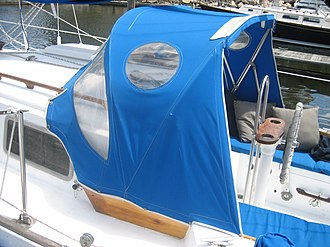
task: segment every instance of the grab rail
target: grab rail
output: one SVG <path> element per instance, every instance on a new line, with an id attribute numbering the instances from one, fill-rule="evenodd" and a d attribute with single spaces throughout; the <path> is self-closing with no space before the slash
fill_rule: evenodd
<path id="1" fill-rule="evenodd" d="M 65 89 L 56 87 L 42 83 L 41 83 L 27 79 L 19 77 L 4 73 L 0 72 L 0 80 L 4 77 L 10 79 L 21 82 L 25 84 L 27 88 L 32 89 L 36 86 L 40 87 L 54 91 L 58 93 L 62 92 Z"/>
<path id="2" fill-rule="evenodd" d="M 258 95 L 257 106 L 254 125 L 253 137 L 251 143 L 249 163 L 248 167 L 248 171 L 245 185 L 243 201 L 246 203 L 251 203 L 251 192 L 254 185 L 253 181 L 255 181 L 255 177 L 259 166 L 259 162 L 260 144 L 256 142 L 255 136 L 259 127 L 259 124 L 265 120 L 266 110 L 268 98 L 269 90 L 269 77 L 267 74 L 263 79 L 260 91 Z M 261 111 L 261 106 L 263 97 L 264 99 L 263 106 Z M 255 163 L 253 166 L 254 153 L 255 152 Z M 260 112 L 262 113 L 260 117 Z"/>
<path id="3" fill-rule="evenodd" d="M 300 194 L 304 196 L 309 197 L 313 199 L 315 199 L 329 203 L 330 203 L 330 197 L 322 197 L 321 195 L 317 195 L 307 192 L 303 189 L 299 188 L 296 188 L 296 191 Z"/>
<path id="4" fill-rule="evenodd" d="M 58 93 L 60 93 L 64 91 L 64 89 L 41 83 L 27 79 L 15 76 L 0 72 L 0 80 L 4 77 L 10 79 L 20 82 L 24 83 L 28 89 L 33 89 L 35 86 L 43 88 L 54 91 Z M 105 100 L 97 98 L 92 96 L 79 94 L 80 93 L 75 92 L 74 95 L 74 97 L 80 98 L 84 100 L 98 104 L 102 106 L 106 109 L 107 109 L 107 103 Z"/>

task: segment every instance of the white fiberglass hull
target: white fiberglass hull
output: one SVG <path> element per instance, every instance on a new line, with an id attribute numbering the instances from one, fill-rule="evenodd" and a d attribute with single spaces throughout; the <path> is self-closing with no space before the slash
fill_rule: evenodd
<path id="1" fill-rule="evenodd" d="M 0 228 L 0 246 L 37 246 L 49 244 L 48 246 L 57 246 L 57 244 L 69 246 L 81 246 L 80 239 L 85 233 L 91 234 L 94 240 L 93 246 L 202 246 L 213 241 L 226 243 L 230 242 L 235 246 L 254 246 L 253 241 L 198 225 L 192 224 L 185 238 L 179 239 L 116 219 L 96 212 L 92 206 L 84 191 L 78 186 L 77 190 L 72 189 L 77 183 L 71 163 L 67 175 L 62 175 L 27 160 L 26 176 L 27 180 L 27 200 L 26 204 L 27 214 L 32 217 L 34 224 L 24 233 L 18 234 L 5 228 Z M 0 52 L 0 73 L 17 77 L 23 78 L 57 88 L 62 88 L 67 81 L 85 64 L 89 61 L 91 55 L 95 53 L 96 47 L 72 46 L 55 46 L 46 54 L 39 52 L 30 54 L 20 53 Z M 52 136 L 47 130 L 46 117 L 47 107 L 50 99 L 57 95 L 55 91 L 36 86 L 32 89 L 27 88 L 26 84 L 3 76 L 0 82 L 0 110 L 15 109 L 29 110 L 24 115 L 25 124 L 33 129 Z M 7 153 L 6 146 L 10 132 L 7 122 L 13 119 L 13 115 L 0 115 L 0 176 L 4 183 L 0 204 L 0 211 L 5 223 L 10 221 L 14 225 L 19 216 L 23 213 L 22 209 L 21 177 L 18 155 L 11 155 L 6 167 Z M 69 52 L 79 49 L 86 55 L 79 58 Z M 16 227 L 21 230 L 20 226 Z"/>

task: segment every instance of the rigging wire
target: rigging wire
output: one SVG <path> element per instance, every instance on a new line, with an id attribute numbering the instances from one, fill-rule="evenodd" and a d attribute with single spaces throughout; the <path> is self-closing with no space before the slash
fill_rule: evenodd
<path id="1" fill-rule="evenodd" d="M 84 37 L 94 38 L 96 40 L 103 44 L 103 43 L 108 39 L 103 37 L 97 36 L 93 36 L 87 33 L 81 33 L 80 35 Z M 39 29 L 51 31 L 57 32 L 58 30 L 54 28 L 50 28 L 37 26 L 33 25 L 29 25 L 29 27 Z M 73 35 L 77 33 L 70 31 L 60 30 L 60 33 L 72 34 Z M 0 22 L 12 24 L 16 24 L 15 23 L 7 21 L 0 21 Z"/>
<path id="2" fill-rule="evenodd" d="M 83 36 L 87 37 L 92 38 L 97 41 L 103 44 L 106 39 L 107 38 L 101 37 L 97 37 L 99 36 L 92 35 L 85 31 L 81 29 L 76 27 L 76 26 L 69 22 L 59 16 L 58 15 L 59 20 L 73 28 L 79 30 L 81 36 Z M 36 8 L 40 8 L 40 10 L 50 15 L 53 15 L 50 12 L 44 9 L 32 4 L 33 3 L 27 2 L 28 3 Z M 65 33 L 76 34 L 76 33 L 68 31 L 60 30 L 60 32 Z M 58 30 L 56 29 L 55 29 L 56 31 Z M 50 30 L 52 29 L 47 29 Z M 54 30 L 53 28 L 52 30 Z"/>
<path id="3" fill-rule="evenodd" d="M 74 16 L 76 27 L 80 43 L 82 43 L 82 41 L 79 29 L 78 22 L 75 9 L 74 5 L 72 3 L 72 8 Z"/>
<path id="4" fill-rule="evenodd" d="M 26 51 L 30 50 L 29 49 L 29 42 L 28 38 L 24 25 L 22 10 L 22 0 L 19 0 L 19 8 L 20 16 L 19 14 L 20 19 L 20 23 L 21 25 L 23 38 Z"/>
<path id="5" fill-rule="evenodd" d="M 19 50 L 18 46 L 25 47 L 25 51 L 27 44 L 29 50 L 34 49 L 30 46 L 30 42 L 28 42 L 27 37 L 26 28 L 30 27 L 35 28 L 57 32 L 57 34 L 64 33 L 70 34 L 77 35 L 77 31 L 78 33 L 80 42 L 82 43 L 81 36 L 91 38 L 103 44 L 107 38 L 92 35 L 83 30 L 78 27 L 78 22 L 75 14 L 75 18 L 77 26 L 74 25 L 67 21 L 63 19 L 57 14 L 57 24 L 57 28 L 50 28 L 33 25 L 31 24 L 41 11 L 49 15 L 53 15 L 48 11 L 42 8 L 46 4 L 38 4 L 40 3 L 35 4 L 27 2 L 31 7 L 24 16 L 25 26 L 23 21 L 22 6 L 20 5 L 20 18 L 19 22 L 12 22 L 8 21 L 0 20 L 0 23 L 4 23 L 13 25 L 9 30 L 5 31 L 4 27 L 0 24 L 0 30 L 3 34 L 0 37 L 7 40 L 6 45 L 11 45 L 14 49 Z M 78 30 L 75 32 L 60 30 L 60 21 Z M 27 40 L 25 44 L 16 39 L 21 35 L 23 35 L 23 39 Z M 20 27 L 23 30 L 16 35 L 13 35 Z M 57 8 L 57 13 L 59 12 L 59 8 Z M 21 4 L 22 0 L 19 0 Z"/>
<path id="6" fill-rule="evenodd" d="M 21 35 L 22 32 L 20 32 L 14 37 L 10 36 L 13 35 L 21 26 L 20 22 L 12 22 L 8 21 L 0 20 L 1 23 L 9 24 L 13 25 L 7 32 L 1 24 L 0 27 L 0 28 L 3 33 L 4 34 L 0 36 L 0 38 L 7 40 L 6 45 L 8 45 L 10 44 L 14 49 L 19 50 L 19 48 L 13 44 L 15 43 L 23 47 L 24 47 L 24 44 L 16 39 Z M 26 13 L 25 18 L 27 20 L 32 16 L 33 16 L 31 21 L 30 21 L 28 25 L 33 21 L 40 11 L 36 11 L 38 10 L 35 8 L 30 8 L 30 10 Z"/>
<path id="7" fill-rule="evenodd" d="M 16 22 L 3 21 L 2 19 L 1 22 L 15 25 L 7 31 L 8 34 L 12 34 L 13 33 L 19 28 L 20 28 L 20 22 L 14 23 Z M 28 11 L 25 16 L 25 19 L 31 18 L 30 17 L 36 9 L 32 8 L 29 10 Z"/>
<path id="8" fill-rule="evenodd" d="M 13 125 L 12 127 L 10 139 L 7 155 L 4 169 L 3 174 L 2 182 L 0 192 L 0 200 L 2 200 L 2 194 L 4 186 L 5 179 L 7 170 L 8 164 L 9 159 L 12 145 L 13 141 L 14 134 L 16 122 L 16 115 L 15 117 L 15 121 L 13 121 Z"/>
<path id="9" fill-rule="evenodd" d="M 0 30 L 3 34 L 4 35 L 0 36 L 0 39 L 2 39 L 7 42 L 6 43 L 5 45 L 9 45 L 10 44 L 14 49 L 18 50 L 18 47 L 13 44 L 13 40 L 14 41 L 12 37 L 9 35 L 8 35 L 6 31 L 0 23 Z M 19 43 L 22 45 L 24 44 Z"/>

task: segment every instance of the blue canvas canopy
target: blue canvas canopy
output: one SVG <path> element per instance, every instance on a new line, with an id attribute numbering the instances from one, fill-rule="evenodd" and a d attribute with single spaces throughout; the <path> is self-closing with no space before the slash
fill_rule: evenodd
<path id="1" fill-rule="evenodd" d="M 255 74 L 251 69 L 245 69 L 252 60 L 258 69 L 257 74 L 260 80 L 267 74 L 271 80 L 269 100 L 278 105 L 282 104 L 272 49 L 272 29 L 274 25 L 273 15 L 248 16 L 236 14 L 210 12 L 184 7 L 144 7 L 129 11 L 117 21 L 108 40 L 95 59 L 81 70 L 65 86 L 66 91 L 54 99 L 48 107 L 47 120 L 50 130 L 63 141 L 71 158 L 78 180 L 83 184 L 101 193 L 117 196 L 135 203 L 144 208 L 188 223 L 194 221 L 205 223 L 236 233 L 241 233 L 230 159 L 230 147 L 224 94 L 224 90 L 232 90 L 239 78 L 243 78 L 235 91 L 237 97 L 243 100 L 255 101 L 257 97 Z M 226 56 L 226 70 L 224 63 Z"/>

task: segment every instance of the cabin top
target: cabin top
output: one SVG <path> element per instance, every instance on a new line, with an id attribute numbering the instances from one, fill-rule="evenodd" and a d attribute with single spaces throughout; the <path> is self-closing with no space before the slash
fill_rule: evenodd
<path id="1" fill-rule="evenodd" d="M 172 6 L 170 7 L 147 7 L 134 9 L 128 12 L 117 21 L 108 40 L 93 61 L 77 73 L 65 86 L 66 90 L 52 101 L 47 110 L 47 122 L 50 128 L 63 142 L 71 157 L 79 182 L 99 193 L 120 197 L 132 202 L 145 209 L 165 215 L 186 223 L 196 221 L 208 224 L 237 233 L 241 233 L 231 169 L 230 147 L 224 98 L 225 90 L 242 100 L 256 101 L 260 83 L 267 74 L 271 81 L 269 99 L 281 107 L 282 102 L 272 49 L 272 30 L 275 18 L 271 15 L 250 16 L 237 14 L 209 12 L 185 7 Z M 212 193 L 204 193 L 205 189 Z M 256 69 L 252 70 L 252 63 Z"/>

